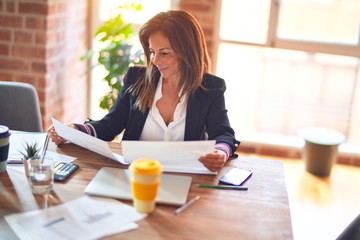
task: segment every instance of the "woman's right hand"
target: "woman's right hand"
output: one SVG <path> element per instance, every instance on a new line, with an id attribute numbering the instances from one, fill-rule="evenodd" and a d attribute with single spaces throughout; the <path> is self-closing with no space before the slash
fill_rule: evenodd
<path id="1" fill-rule="evenodd" d="M 51 139 L 56 145 L 60 145 L 66 142 L 66 140 L 59 136 L 55 130 L 54 126 L 53 125 L 49 127 L 47 131 L 48 132 Z M 73 124 L 69 124 L 68 126 L 73 128 L 76 129 L 78 128 Z"/>

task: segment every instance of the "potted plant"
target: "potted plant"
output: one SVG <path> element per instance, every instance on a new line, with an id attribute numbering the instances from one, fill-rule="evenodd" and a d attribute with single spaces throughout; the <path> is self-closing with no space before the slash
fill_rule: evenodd
<path id="1" fill-rule="evenodd" d="M 42 161 L 41 157 L 39 154 L 41 148 L 38 148 L 38 144 L 37 142 L 31 143 L 26 142 L 23 150 L 22 151 L 18 151 L 24 156 L 22 157 L 26 176 L 29 176 L 29 170 L 31 166 L 40 165 Z"/>
<path id="2" fill-rule="evenodd" d="M 129 67 L 136 64 L 144 64 L 143 55 L 143 50 L 134 50 L 133 46 L 129 40 L 130 40 L 133 34 L 133 29 L 131 24 L 124 21 L 120 10 L 139 11 L 142 9 L 142 5 L 133 3 L 119 6 L 118 8 L 120 11 L 113 17 L 106 21 L 96 29 L 95 35 L 103 47 L 99 49 L 89 49 L 81 58 L 81 60 L 88 60 L 97 55 L 97 64 L 91 67 L 92 68 L 99 65 L 104 67 L 108 74 L 104 78 L 110 89 L 100 100 L 99 107 L 108 111 L 115 101 L 122 88 L 122 79 Z"/>

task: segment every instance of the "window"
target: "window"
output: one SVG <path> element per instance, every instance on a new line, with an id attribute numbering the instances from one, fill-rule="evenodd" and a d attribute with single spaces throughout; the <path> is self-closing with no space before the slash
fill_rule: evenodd
<path id="1" fill-rule="evenodd" d="M 117 7 L 124 4 L 135 2 L 142 5 L 142 12 L 124 11 L 122 13 L 124 21 L 132 23 L 134 31 L 136 32 L 139 27 L 158 12 L 170 9 L 172 3 L 171 0 L 153 0 L 149 1 L 145 0 L 125 0 L 121 1 L 115 0 L 94 0 L 92 3 L 92 12 L 93 14 L 91 19 L 92 25 L 92 36 L 94 36 L 96 30 L 101 24 L 119 11 Z M 99 66 L 92 69 L 91 80 L 91 86 L 90 116 L 94 119 L 100 119 L 108 112 L 99 108 L 99 99 L 109 90 L 106 82 L 102 80 L 106 74 L 105 70 Z M 133 43 L 138 49 L 142 48 L 135 32 L 134 35 Z M 94 38 L 92 42 L 93 46 L 97 47 L 100 43 Z"/>
<path id="2" fill-rule="evenodd" d="M 360 1 L 354 0 L 254 0 L 250 1 L 240 0 L 223 0 L 220 14 L 219 41 L 217 53 L 216 74 L 222 77 L 226 80 L 228 88 L 226 98 L 230 120 L 240 138 L 261 133 L 266 133 L 289 136 L 295 136 L 300 128 L 310 126 L 318 126 L 327 127 L 343 133 L 347 138 L 347 143 L 360 146 L 360 67 Z"/>
<path id="3" fill-rule="evenodd" d="M 279 17 L 277 33 L 278 37 L 282 39 L 296 40 L 325 43 L 351 45 L 358 45 L 359 37 L 359 24 L 360 2 L 355 0 L 306 0 L 302 1 L 298 0 L 288 0 L 282 1 L 279 11 Z"/>

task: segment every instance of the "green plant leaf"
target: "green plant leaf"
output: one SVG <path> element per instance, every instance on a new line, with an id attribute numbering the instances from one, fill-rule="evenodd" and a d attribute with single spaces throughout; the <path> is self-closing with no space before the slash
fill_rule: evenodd
<path id="1" fill-rule="evenodd" d="M 24 147 L 23 151 L 19 150 L 19 151 L 23 156 L 24 159 L 34 158 L 32 157 L 37 156 L 41 148 L 38 148 L 38 144 L 37 142 L 31 143 L 26 142 Z"/>
<path id="2" fill-rule="evenodd" d="M 91 49 L 87 51 L 86 50 L 85 54 L 80 57 L 80 60 L 84 61 L 92 58 L 93 56 L 96 52 L 93 50 Z"/>
<path id="3" fill-rule="evenodd" d="M 99 41 L 104 43 L 105 45 L 102 49 L 98 50 L 92 49 L 87 50 L 81 58 L 83 61 L 88 60 L 95 56 L 97 56 L 98 65 L 102 65 L 108 73 L 103 80 L 106 81 L 109 87 L 109 92 L 102 96 L 99 103 L 99 107 L 103 109 L 109 110 L 112 105 L 115 101 L 122 88 L 122 79 L 129 67 L 138 64 L 144 64 L 143 50 L 139 50 L 133 51 L 133 45 L 129 43 L 129 39 L 133 34 L 133 29 L 131 23 L 126 23 L 123 18 L 121 12 L 109 19 L 96 29 L 95 35 Z M 131 3 L 133 4 L 124 4 L 119 6 L 118 9 L 122 10 L 141 11 L 142 7 L 141 4 Z"/>

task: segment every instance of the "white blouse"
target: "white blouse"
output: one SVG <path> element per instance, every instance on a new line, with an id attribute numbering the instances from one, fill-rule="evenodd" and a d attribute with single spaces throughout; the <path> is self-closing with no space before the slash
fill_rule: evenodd
<path id="1" fill-rule="evenodd" d="M 150 109 L 142 132 L 139 140 L 148 141 L 183 141 L 185 132 L 186 108 L 187 105 L 186 100 L 186 94 L 182 96 L 179 103 L 178 103 L 174 112 L 174 119 L 167 127 L 166 125 L 157 107 L 156 108 L 156 103 L 162 96 L 162 77 L 160 77 L 155 94 L 154 100 L 152 105 Z"/>

